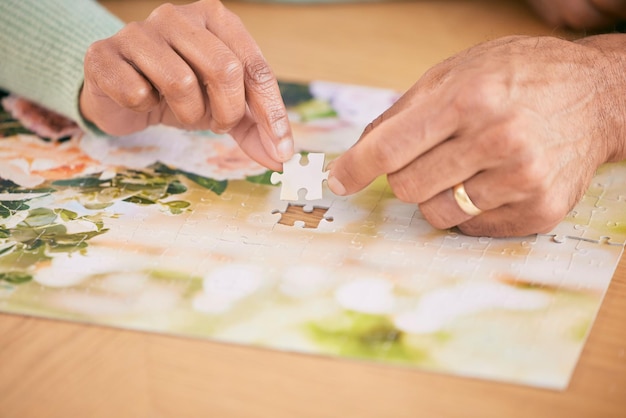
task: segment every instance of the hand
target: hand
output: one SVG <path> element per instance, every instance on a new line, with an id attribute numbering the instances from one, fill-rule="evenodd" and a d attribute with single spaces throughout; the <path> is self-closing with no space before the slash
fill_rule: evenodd
<path id="1" fill-rule="evenodd" d="M 567 26 L 574 29 L 597 29 L 606 28 L 616 23 L 617 21 L 626 19 L 626 0 L 528 0 L 529 3 L 542 18 L 551 24 Z"/>
<path id="2" fill-rule="evenodd" d="M 279 170 L 282 162 L 290 158 L 293 152 L 293 143 L 287 113 L 279 91 L 276 79 L 257 46 L 238 18 L 217 0 L 205 0 L 182 6 L 163 5 L 154 10 L 146 21 L 129 24 L 113 37 L 94 43 L 85 55 L 85 79 L 80 98 L 80 107 L 83 115 L 106 133 L 114 135 L 130 134 L 159 123 L 191 130 L 211 130 L 218 133 L 230 133 L 248 155 L 269 168 Z"/>
<path id="3" fill-rule="evenodd" d="M 400 200 L 419 204 L 424 217 L 437 228 L 447 228 L 457 225 L 466 234 L 489 236 L 521 236 L 550 230 L 565 217 L 586 190 L 597 167 L 603 162 L 623 157 L 624 139 L 624 100 L 620 97 L 626 83 L 622 70 L 624 64 L 598 48 L 553 38 L 510 37 L 483 44 L 461 53 L 431 69 L 395 104 L 368 126 L 357 143 L 331 164 L 328 184 L 332 191 L 339 195 L 357 192 L 381 174 L 387 174 L 390 186 Z M 484 212 L 474 217 L 463 212 L 454 199 L 451 188 L 462 181 L 471 200 Z M 613 42 L 612 48 L 618 51 L 620 42 Z"/>

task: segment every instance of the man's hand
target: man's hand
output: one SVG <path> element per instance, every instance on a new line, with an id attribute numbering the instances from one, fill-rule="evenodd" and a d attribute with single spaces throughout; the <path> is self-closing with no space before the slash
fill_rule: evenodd
<path id="1" fill-rule="evenodd" d="M 228 10 L 217 0 L 205 0 L 182 6 L 163 5 L 154 10 L 147 20 L 129 24 L 113 37 L 94 43 L 87 52 L 85 59 L 85 80 L 80 99 L 80 107 L 84 117 L 105 132 L 114 135 L 129 134 L 159 123 L 192 130 L 210 130 L 220 133 L 230 133 L 246 153 L 266 167 L 277 170 L 293 154 L 293 143 L 287 113 L 280 95 L 276 79 L 256 44 L 238 17 Z"/>
<path id="2" fill-rule="evenodd" d="M 625 115 L 623 61 L 619 62 L 610 51 L 554 38 L 510 37 L 486 43 L 463 52 L 432 68 L 393 106 L 368 126 L 358 142 L 353 147 L 331 164 L 328 186 L 337 194 L 355 193 L 380 175 L 387 174 L 389 183 L 396 196 L 404 201 L 418 204 L 425 218 L 438 229 L 457 225 L 466 234 L 490 236 L 520 236 L 550 230 L 565 217 L 586 190 L 597 167 L 604 162 L 623 158 Z M 476 217 L 463 212 L 454 199 L 451 189 L 462 182 L 470 198 L 483 212 Z M 613 42 L 614 49 L 619 49 L 618 42 Z"/>

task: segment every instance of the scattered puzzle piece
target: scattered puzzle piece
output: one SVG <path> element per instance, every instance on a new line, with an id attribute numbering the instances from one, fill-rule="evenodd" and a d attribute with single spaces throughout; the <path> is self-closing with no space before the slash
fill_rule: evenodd
<path id="1" fill-rule="evenodd" d="M 324 153 L 309 153 L 306 157 L 308 163 L 303 166 L 302 162 L 305 157 L 300 154 L 296 154 L 288 161 L 283 164 L 283 173 L 273 172 L 270 179 L 272 184 L 276 184 L 281 183 L 281 188 L 280 199 L 283 200 L 297 201 L 299 199 L 298 192 L 302 189 L 306 190 L 305 200 L 317 200 L 322 198 L 322 182 L 328 178 L 328 172 L 323 172 L 324 160 Z"/>
<path id="2" fill-rule="evenodd" d="M 332 217 L 325 216 L 328 209 L 329 208 L 317 207 L 308 208 L 303 205 L 297 205 L 289 204 L 284 212 L 276 210 L 271 213 L 281 213 L 281 217 L 278 223 L 283 225 L 292 226 L 300 226 L 304 228 L 317 228 L 322 220 L 330 222 L 334 221 Z"/>

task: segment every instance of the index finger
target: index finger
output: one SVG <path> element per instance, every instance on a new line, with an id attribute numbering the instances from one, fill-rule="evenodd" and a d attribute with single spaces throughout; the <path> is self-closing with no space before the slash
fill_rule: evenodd
<path id="1" fill-rule="evenodd" d="M 280 93 L 277 80 L 255 41 L 247 31 L 239 18 L 223 6 L 218 15 L 213 14 L 207 20 L 208 29 L 221 39 L 239 57 L 244 69 L 244 82 L 246 89 L 246 100 L 253 117 L 260 127 L 260 131 L 266 133 L 260 137 L 264 147 L 268 154 L 278 162 L 287 161 L 293 154 L 293 144 L 292 133 L 285 106 Z"/>
<path id="2" fill-rule="evenodd" d="M 446 105 L 444 100 L 435 99 L 434 103 L 427 99 L 422 98 L 420 103 L 413 104 L 410 99 L 401 99 L 385 112 L 367 128 L 357 143 L 332 163 L 328 180 L 328 186 L 334 194 L 342 195 L 355 193 L 368 185 L 378 176 L 398 171 L 439 143 L 451 137 L 458 129 L 458 114 L 453 106 Z"/>

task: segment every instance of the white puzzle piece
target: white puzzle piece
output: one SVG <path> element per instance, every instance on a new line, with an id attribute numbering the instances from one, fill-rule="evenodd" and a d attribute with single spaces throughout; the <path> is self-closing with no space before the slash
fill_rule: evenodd
<path id="1" fill-rule="evenodd" d="M 304 158 L 301 154 L 296 154 L 288 161 L 283 164 L 283 173 L 273 172 L 270 179 L 272 184 L 276 184 L 281 183 L 281 187 L 280 200 L 286 200 L 295 201 L 299 200 L 298 192 L 302 189 L 306 190 L 305 200 L 317 200 L 322 199 L 322 182 L 328 179 L 328 172 L 323 171 L 325 157 L 323 153 L 309 153 L 306 157 L 308 163 L 304 165 L 301 163 Z"/>

